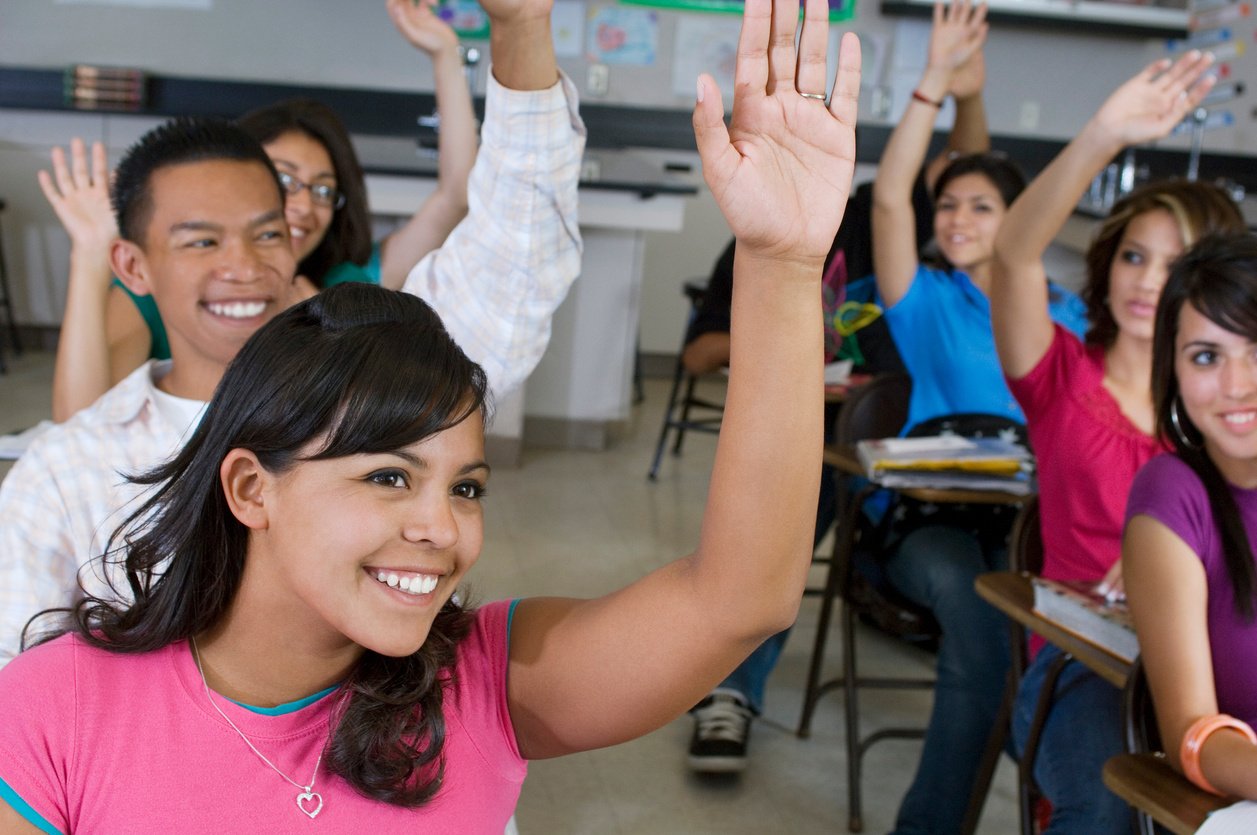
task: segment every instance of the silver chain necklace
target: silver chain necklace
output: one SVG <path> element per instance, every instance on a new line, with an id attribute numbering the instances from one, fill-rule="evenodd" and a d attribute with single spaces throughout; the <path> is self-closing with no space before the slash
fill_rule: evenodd
<path id="1" fill-rule="evenodd" d="M 189 640 L 193 648 L 198 670 L 208 699 L 211 705 L 248 746 L 254 754 L 287 782 L 301 790 L 296 796 L 296 804 L 300 811 L 311 819 L 315 818 L 322 809 L 324 804 L 321 795 L 313 790 L 324 751 L 320 751 L 314 770 L 308 785 L 301 785 L 283 772 L 258 750 L 248 738 L 216 703 L 209 688 L 203 669 L 200 654 L 194 637 Z"/>

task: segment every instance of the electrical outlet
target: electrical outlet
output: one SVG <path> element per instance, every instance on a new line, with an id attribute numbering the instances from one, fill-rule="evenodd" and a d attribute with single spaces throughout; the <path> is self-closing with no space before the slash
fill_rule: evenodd
<path id="1" fill-rule="evenodd" d="M 587 76 L 587 91 L 590 95 L 597 96 L 605 96 L 608 90 L 609 80 L 609 67 L 604 64 L 593 64 L 589 66 Z"/>
<path id="2" fill-rule="evenodd" d="M 1022 101 L 1019 117 L 1019 128 L 1026 130 L 1033 130 L 1037 129 L 1039 123 L 1040 109 L 1037 101 Z"/>

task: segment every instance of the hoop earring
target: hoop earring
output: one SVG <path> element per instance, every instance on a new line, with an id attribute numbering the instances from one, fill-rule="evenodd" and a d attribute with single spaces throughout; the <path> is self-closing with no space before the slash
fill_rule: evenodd
<path id="1" fill-rule="evenodd" d="M 1173 430 L 1178 440 L 1188 449 L 1196 450 L 1201 448 L 1202 443 L 1192 443 L 1183 427 L 1179 414 L 1178 407 L 1179 397 L 1177 394 L 1171 403 L 1170 414 L 1170 422 Z"/>

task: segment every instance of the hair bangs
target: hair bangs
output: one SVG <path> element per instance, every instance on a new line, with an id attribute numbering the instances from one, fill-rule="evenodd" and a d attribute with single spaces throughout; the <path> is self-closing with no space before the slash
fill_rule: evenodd
<path id="1" fill-rule="evenodd" d="M 420 354 L 413 351 L 414 331 L 399 323 L 374 327 L 371 341 L 365 344 L 355 372 L 347 375 L 327 425 L 322 428 L 327 440 L 312 460 L 391 451 L 422 441 L 479 413 L 482 424 L 488 421 L 487 383 L 483 370 L 469 361 L 452 342 L 447 340 L 444 349 Z"/>

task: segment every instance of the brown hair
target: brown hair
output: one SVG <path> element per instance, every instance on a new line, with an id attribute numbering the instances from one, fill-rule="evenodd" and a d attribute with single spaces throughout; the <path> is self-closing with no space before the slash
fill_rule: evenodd
<path id="1" fill-rule="evenodd" d="M 1099 228 L 1086 254 L 1087 282 L 1081 294 L 1091 326 L 1087 334 L 1088 344 L 1110 347 L 1118 336 L 1118 326 L 1108 305 L 1111 266 L 1129 225 L 1134 218 L 1149 212 L 1160 210 L 1168 212 L 1175 221 L 1185 251 L 1201 238 L 1212 233 L 1242 233 L 1246 228 L 1238 208 L 1224 190 L 1212 184 L 1174 179 L 1144 185 L 1117 202 Z"/>

